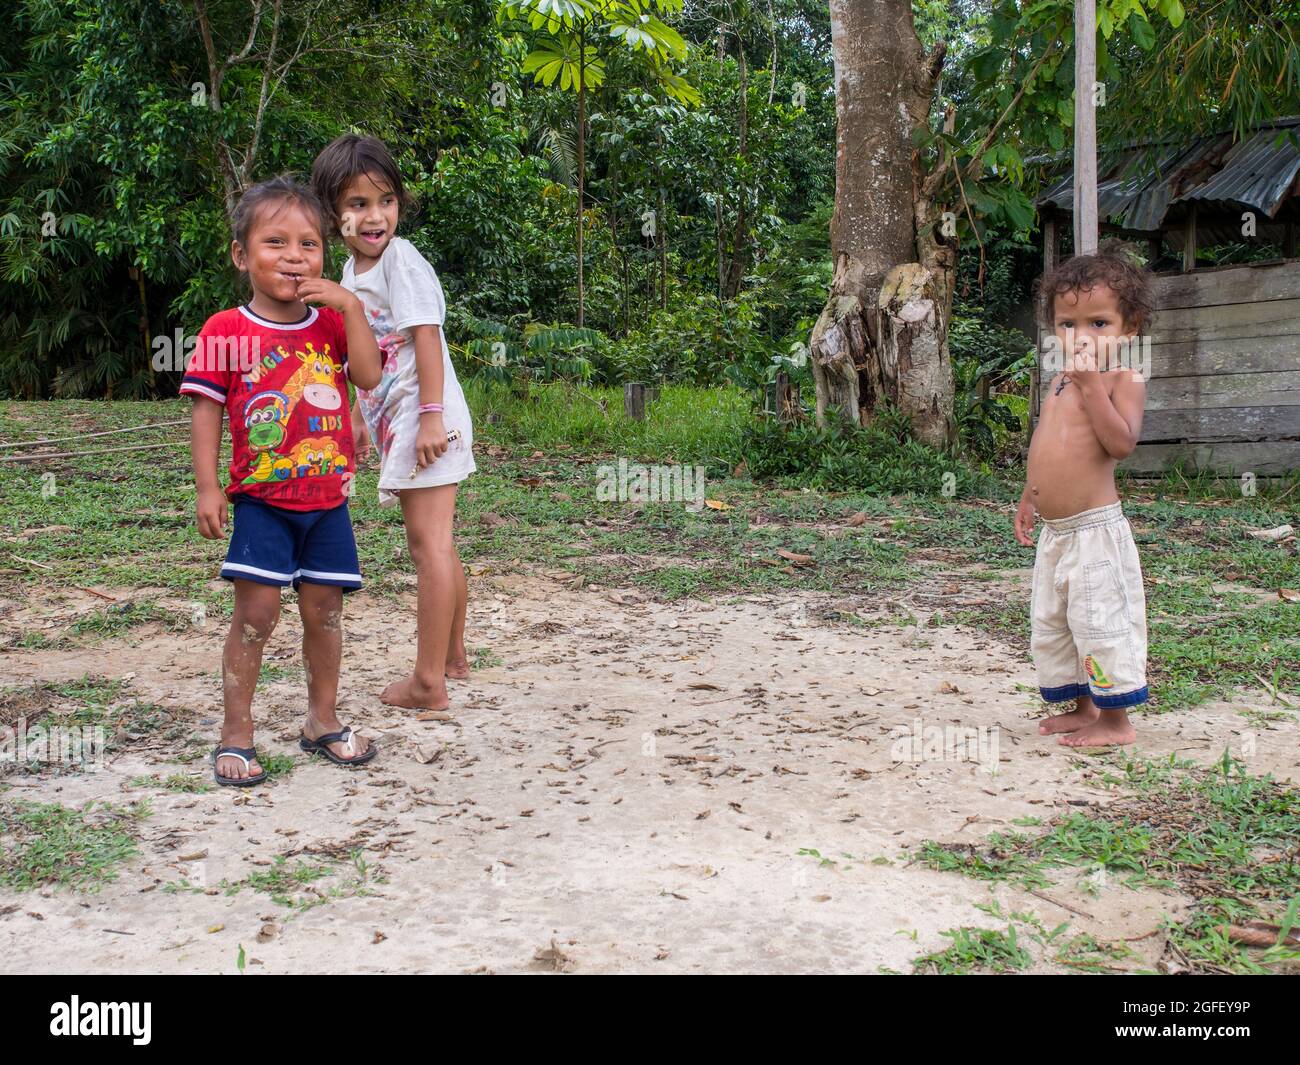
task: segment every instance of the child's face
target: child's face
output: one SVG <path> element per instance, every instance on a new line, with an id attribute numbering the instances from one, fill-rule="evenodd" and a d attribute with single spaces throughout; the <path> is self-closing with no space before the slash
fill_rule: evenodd
<path id="1" fill-rule="evenodd" d="M 398 221 L 400 209 L 396 192 L 385 184 L 380 176 L 367 173 L 357 176 L 346 186 L 335 205 L 343 238 L 352 252 L 360 258 L 369 259 L 378 258 L 394 235 Z"/>
<path id="2" fill-rule="evenodd" d="M 298 281 L 308 278 L 318 278 L 323 274 L 324 244 L 318 218 L 291 200 L 277 204 L 268 204 L 257 215 L 248 234 L 246 248 L 233 240 L 231 248 L 232 259 L 236 267 L 247 272 L 255 294 L 267 299 L 285 304 L 297 302 Z"/>
<path id="3" fill-rule="evenodd" d="M 1106 357 L 1116 351 L 1116 342 L 1131 338 L 1137 330 L 1124 320 L 1116 293 L 1109 286 L 1100 285 L 1088 290 L 1073 290 L 1057 294 L 1054 301 L 1054 333 L 1067 359 L 1072 355 L 1093 355 L 1098 361 L 1097 369 L 1107 367 Z"/>

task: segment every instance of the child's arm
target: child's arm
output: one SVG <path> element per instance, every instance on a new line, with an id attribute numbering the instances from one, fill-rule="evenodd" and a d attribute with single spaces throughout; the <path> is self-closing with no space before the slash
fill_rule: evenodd
<path id="1" fill-rule="evenodd" d="M 420 405 L 442 403 L 444 385 L 443 341 L 441 326 L 431 325 L 415 325 L 411 330 L 415 351 Z M 416 448 L 417 467 L 421 468 L 431 464 L 448 449 L 449 445 L 442 413 L 420 414 Z"/>
<path id="2" fill-rule="evenodd" d="M 1118 371 L 1119 377 L 1113 390 L 1113 396 L 1108 393 L 1099 371 L 1070 371 L 1070 378 L 1081 390 L 1084 407 L 1097 438 L 1107 453 L 1117 461 L 1126 458 L 1135 450 L 1140 435 L 1145 403 L 1145 382 L 1139 374 L 1126 369 Z"/>
<path id="3" fill-rule="evenodd" d="M 343 315 L 347 338 L 348 377 L 359 388 L 369 390 L 378 387 L 382 376 L 382 360 L 378 345 L 366 318 L 364 306 L 357 296 L 337 283 L 324 278 L 309 278 L 298 283 L 298 299 L 328 305 Z"/>
<path id="4" fill-rule="evenodd" d="M 205 538 L 214 539 L 223 537 L 228 514 L 226 497 L 220 486 L 217 468 L 218 464 L 224 408 L 213 400 L 196 396 L 193 403 L 191 426 L 191 454 L 197 492 L 196 516 L 199 533 Z"/>
<path id="5" fill-rule="evenodd" d="M 1027 481 L 1016 512 L 1014 524 L 1016 539 L 1023 545 L 1033 547 L 1034 543 L 1032 535 L 1036 510 L 1032 497 L 1029 485 Z"/>

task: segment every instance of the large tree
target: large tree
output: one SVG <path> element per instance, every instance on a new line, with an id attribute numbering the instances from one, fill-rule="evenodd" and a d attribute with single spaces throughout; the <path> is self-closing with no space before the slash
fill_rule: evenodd
<path id="1" fill-rule="evenodd" d="M 831 235 L 835 273 L 827 303 L 812 335 L 811 352 L 819 418 L 832 406 L 852 422 L 865 423 L 887 401 L 911 417 L 914 436 L 937 447 L 952 443 L 952 380 L 947 341 L 958 240 L 978 246 L 984 221 L 996 218 L 1025 233 L 1032 222 L 1024 159 L 1045 147 L 1067 152 L 1073 119 L 1074 0 L 996 0 L 988 12 L 956 0 L 875 0 L 830 0 L 837 109 L 836 207 Z M 1160 133 L 1174 137 L 1230 128 L 1239 135 L 1253 125 L 1295 110 L 1300 97 L 1296 0 L 1270 5 L 1261 0 L 1097 0 L 1096 100 L 1102 139 L 1150 138 L 1155 115 Z M 964 51 L 940 97 L 939 88 L 949 33 Z M 923 50 L 913 15 L 918 7 L 937 44 Z M 935 97 L 946 98 L 942 124 L 931 115 Z"/>
<path id="2" fill-rule="evenodd" d="M 941 43 L 925 54 L 917 37 L 910 0 L 830 0 L 837 109 L 836 202 L 831 228 L 831 246 L 835 269 L 829 297 L 810 344 L 819 418 L 832 406 L 850 420 L 863 422 L 888 399 L 910 416 L 916 437 L 939 447 L 953 441 L 952 405 L 953 387 L 947 340 L 956 251 L 933 225 L 933 204 L 921 191 L 925 180 L 915 137 L 928 129 L 931 103 L 946 49 Z"/>

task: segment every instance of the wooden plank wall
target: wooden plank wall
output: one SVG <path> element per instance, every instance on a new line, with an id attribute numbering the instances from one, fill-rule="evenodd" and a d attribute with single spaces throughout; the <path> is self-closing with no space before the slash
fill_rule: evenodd
<path id="1" fill-rule="evenodd" d="M 1300 260 L 1261 266 L 1244 266 L 1159 276 L 1155 279 L 1157 315 L 1152 332 L 1151 368 L 1143 430 L 1138 450 L 1121 465 L 1132 473 L 1158 473 L 1177 459 L 1225 473 L 1253 472 L 1259 476 L 1275 476 L 1300 468 Z M 1051 383 L 1043 373 L 1037 383 L 1039 404 Z"/>

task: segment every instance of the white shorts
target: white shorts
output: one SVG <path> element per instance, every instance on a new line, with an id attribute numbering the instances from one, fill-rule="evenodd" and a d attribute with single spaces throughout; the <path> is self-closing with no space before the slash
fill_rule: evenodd
<path id="1" fill-rule="evenodd" d="M 1149 699 L 1146 678 L 1147 637 L 1144 593 L 1139 559 L 1131 529 L 1118 502 L 1062 519 L 1044 519 L 1037 546 L 1031 602 L 1031 651 L 1043 700 L 1053 703 L 1089 696 L 1099 708 L 1115 709 L 1142 703 Z"/>

